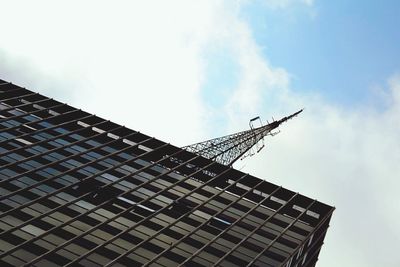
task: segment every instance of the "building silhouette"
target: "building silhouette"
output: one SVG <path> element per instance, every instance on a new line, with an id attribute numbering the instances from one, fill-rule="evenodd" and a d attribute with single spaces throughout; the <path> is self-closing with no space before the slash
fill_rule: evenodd
<path id="1" fill-rule="evenodd" d="M 0 79 L 0 266 L 238 266 L 315 266 L 334 208 L 330 206 L 289 190 L 146 135 L 119 125 L 7 82 Z"/>

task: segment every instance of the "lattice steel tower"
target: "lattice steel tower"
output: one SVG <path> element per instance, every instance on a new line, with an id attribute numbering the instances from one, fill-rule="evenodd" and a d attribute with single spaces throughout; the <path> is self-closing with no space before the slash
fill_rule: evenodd
<path id="1" fill-rule="evenodd" d="M 254 155 L 254 154 L 259 152 L 264 146 L 264 137 L 268 135 L 274 136 L 277 132 L 273 132 L 280 124 L 296 116 L 304 110 L 302 109 L 281 119 L 256 128 L 253 125 L 254 121 L 259 120 L 261 121 L 259 117 L 251 119 L 249 123 L 250 130 L 248 130 L 228 135 L 189 145 L 184 147 L 186 150 L 197 154 L 225 165 L 230 166 L 239 159 Z M 255 147 L 255 152 L 253 151 Z"/>

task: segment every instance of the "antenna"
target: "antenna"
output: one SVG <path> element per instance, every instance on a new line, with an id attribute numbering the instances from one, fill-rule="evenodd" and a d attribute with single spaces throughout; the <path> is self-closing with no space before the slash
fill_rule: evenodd
<path id="1" fill-rule="evenodd" d="M 279 133 L 280 131 L 272 132 L 284 122 L 296 116 L 304 110 L 302 109 L 277 121 L 273 120 L 274 121 L 263 126 L 260 117 L 258 116 L 249 121 L 249 125 L 250 129 L 245 131 L 240 132 L 220 137 L 197 143 L 183 147 L 186 150 L 197 154 L 225 165 L 230 166 L 239 159 L 242 159 L 253 155 L 261 151 L 265 146 L 264 141 L 264 137 L 268 135 L 273 136 Z M 254 123 L 258 121 L 261 126 L 255 128 Z M 255 146 L 255 152 L 252 150 Z"/>

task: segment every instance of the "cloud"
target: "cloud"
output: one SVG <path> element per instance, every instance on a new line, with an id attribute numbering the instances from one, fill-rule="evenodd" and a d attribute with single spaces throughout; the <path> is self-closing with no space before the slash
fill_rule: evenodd
<path id="1" fill-rule="evenodd" d="M 4 5 L 8 11 L 0 18 L 0 28 L 6 37 L 1 40 L 0 52 L 8 58 L 10 62 L 2 62 L 4 73 L 16 83 L 20 82 L 27 87 L 45 92 L 52 96 L 72 100 L 73 104 L 134 128 L 153 133 L 161 138 L 182 144 L 188 143 L 191 138 L 183 131 L 177 133 L 176 128 L 186 128 L 191 130 L 195 139 L 202 138 L 202 125 L 204 111 L 198 95 L 202 83 L 204 63 L 201 59 L 201 50 L 222 35 L 213 27 L 220 22 L 219 15 L 224 13 L 223 5 L 210 2 L 187 3 L 183 1 L 166 2 L 162 1 L 149 1 L 143 2 L 121 1 L 111 4 L 104 1 L 88 1 L 82 2 L 72 1 L 57 3 L 49 1 L 28 2 L 17 1 Z M 72 86 L 70 81 L 76 81 Z"/>
<path id="2" fill-rule="evenodd" d="M 282 133 L 275 137 L 267 139 L 267 148 L 259 155 L 245 162 L 239 163 L 238 167 L 244 166 L 243 171 L 255 173 L 258 177 L 263 177 L 277 184 L 281 184 L 311 197 L 336 206 L 336 209 L 320 259 L 321 266 L 346 266 L 399 266 L 400 260 L 394 256 L 400 239 L 400 231 L 396 225 L 400 213 L 398 191 L 400 184 L 398 177 L 400 170 L 400 143 L 398 138 L 400 134 L 400 126 L 398 122 L 400 117 L 400 75 L 394 75 L 383 88 L 386 104 L 382 110 L 379 99 L 367 106 L 346 109 L 328 102 L 317 96 L 304 96 L 300 99 L 289 91 L 283 101 L 277 102 L 294 111 L 297 107 L 293 103 L 302 102 L 307 109 L 299 117 L 281 126 Z"/>
<path id="3" fill-rule="evenodd" d="M 0 28 L 6 38 L 0 42 L 0 53 L 7 57 L 10 64 L 3 61 L 3 72 L 15 82 L 70 103 L 133 128 L 137 128 L 179 145 L 193 143 L 206 137 L 216 113 L 238 122 L 238 115 L 246 118 L 254 113 L 262 103 L 258 96 L 270 88 L 287 83 L 284 69 L 272 69 L 262 57 L 248 25 L 239 16 L 240 7 L 246 3 L 223 1 L 201 1 L 194 3 L 183 1 L 147 1 L 143 3 L 128 1 L 119 1 L 111 5 L 105 1 L 70 1 L 58 3 L 42 0 L 34 3 L 27 1 L 15 1 L 5 4 L 7 11 L 0 19 Z M 207 80 L 206 71 L 213 58 L 205 59 L 204 55 L 211 50 L 219 51 L 230 50 L 230 55 L 238 65 L 241 83 L 230 89 L 233 95 L 221 108 L 212 109 L 205 104 L 201 96 L 202 87 Z M 175 132 L 182 126 L 193 133 Z M 15 20 L 16 14 L 22 19 Z"/>
<path id="4" fill-rule="evenodd" d="M 314 0 L 263 0 L 263 2 L 267 7 L 275 9 L 282 9 L 292 7 L 296 5 L 304 5 L 308 7 L 309 7 L 313 6 L 314 2 Z"/>

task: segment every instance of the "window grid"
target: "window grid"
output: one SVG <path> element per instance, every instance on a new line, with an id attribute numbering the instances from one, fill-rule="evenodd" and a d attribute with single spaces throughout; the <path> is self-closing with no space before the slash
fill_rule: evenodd
<path id="1" fill-rule="evenodd" d="M 122 211 L 117 215 L 118 217 L 132 210 L 143 203 L 161 193 L 159 192 L 142 200 L 141 200 L 134 205 Z M 200 156 L 193 155 L 192 158 L 181 164 L 167 171 L 172 172 L 173 170 L 178 168 L 185 164 L 189 163 Z M 111 242 L 117 238 L 121 235 L 121 232 L 107 241 L 100 245 L 96 247 L 97 248 L 105 245 Z M 67 266 L 76 262 L 81 259 L 85 256 L 90 255 L 88 254 L 96 249 L 93 249 L 90 251 L 82 255 L 78 258 L 68 264 Z M 112 201 L 112 199 L 104 202 L 99 206 L 92 210 L 97 210 L 107 203 Z M 66 242 L 57 248 L 58 249 L 74 241 L 74 239 L 70 239 L 70 240 Z M 133 188 L 125 192 L 124 192 L 118 196 L 123 196 L 124 194 L 129 193 L 135 190 L 137 188 Z M 30 265 L 34 263 L 42 257 L 46 256 L 46 254 L 41 255 L 41 256 L 30 262 Z M 150 214 L 134 225 L 136 226 L 140 223 L 146 220 L 150 217 Z M 157 175 L 156 177 L 142 184 L 142 186 L 159 178 Z M 94 228 L 78 236 L 80 237 L 86 235 L 92 232 Z M 175 156 L 183 151 L 178 149 L 178 151 L 171 156 Z M 113 220 L 114 216 L 106 220 L 107 223 Z M 171 188 L 176 184 L 180 183 L 182 181 L 179 181 L 168 187 Z M 212 162 L 207 165 L 207 167 L 216 163 Z M 161 158 L 160 162 L 166 159 L 165 158 Z M 159 176 L 164 175 L 163 173 Z M 147 166 L 143 168 L 148 168 Z M 157 214 L 153 213 L 152 215 Z M 188 179 L 188 177 L 184 179 Z M 101 223 L 104 224 L 105 222 Z"/>
<path id="2" fill-rule="evenodd" d="M 27 175 L 33 172 L 38 172 L 36 171 L 67 161 L 71 159 L 76 158 L 87 153 L 108 145 L 109 145 L 120 140 L 113 140 L 107 143 L 103 144 L 98 147 L 94 147 L 90 149 L 82 151 L 76 154 L 73 154 L 69 156 L 59 160 L 50 162 L 37 168 L 32 169 L 28 171 L 17 175 L 8 179 L 0 181 L 0 185 L 7 182 L 14 180 Z M 63 147 L 57 147 L 53 149 L 32 156 L 27 158 L 24 158 L 16 162 L 13 162 L 6 165 L 3 167 L 5 168 L 36 158 L 38 158 L 46 154 L 52 153 L 60 150 L 77 144 L 88 139 L 97 137 L 103 135 L 108 132 L 100 133 L 86 139 L 80 140 L 69 144 Z M 14 191 L 8 195 L 0 196 L 0 200 L 7 198 L 13 195 L 25 190 L 30 189 L 36 186 L 41 183 L 37 183 L 30 186 L 26 188 L 22 188 L 16 191 Z M 82 168 L 82 164 L 81 166 L 76 166 L 76 168 L 70 170 L 71 172 L 76 169 Z M 42 181 L 42 183 L 54 179 L 53 177 L 46 180 Z M 112 129 L 115 130 L 122 128 L 122 126 L 119 127 Z M 90 162 L 90 164 L 96 162 L 96 160 Z"/>
<path id="3" fill-rule="evenodd" d="M 18 207 L 18 209 L 19 209 L 23 208 L 44 198 L 48 198 L 48 197 L 64 191 L 78 184 L 82 184 L 83 182 L 87 181 L 92 178 L 95 178 L 96 175 L 92 175 L 78 182 L 62 188 L 44 196 L 37 198 L 30 202 L 25 203 Z M 57 177 L 57 178 L 68 173 L 73 171 L 71 170 L 79 169 L 79 167 L 76 167 L 76 168 L 68 170 L 67 172 L 58 174 L 58 175 L 48 178 L 42 181 L 44 181 L 51 180 Z M 2 216 L 13 213 L 17 210 L 17 208 L 15 208 L 5 212 L 0 216 Z M 74 200 L 75 201 L 79 200 L 86 196 L 90 194 L 90 193 L 91 192 L 87 193 Z M 41 215 L 37 218 L 41 218 L 47 215 L 46 213 Z M 64 204 L 56 208 L 58 209 L 62 208 L 65 204 Z M 119 151 L 112 153 L 117 155 Z M 23 224 L 27 224 L 31 221 L 27 221 Z M 104 156 L 104 157 L 111 156 L 112 154 Z M 131 160 L 127 160 L 128 163 Z M 104 173 L 107 171 L 101 171 Z M 113 183 L 117 182 L 118 181 L 114 181 Z M 53 212 L 54 210 L 50 211 Z M 11 231 L 11 228 L 10 230 L 7 231 Z M 127 147 L 126 150 L 128 149 Z M 32 220 L 34 219 L 33 217 Z M 21 226 L 16 226 L 19 227 Z"/>
<path id="4" fill-rule="evenodd" d="M 206 159 L 139 133 L 6 82 L 0 81 L 0 264 L 6 266 L 22 265 L 45 266 L 171 266 L 188 264 L 192 266 L 248 266 L 252 264 L 259 266 L 313 266 L 317 260 L 334 208 L 270 183 Z"/>

